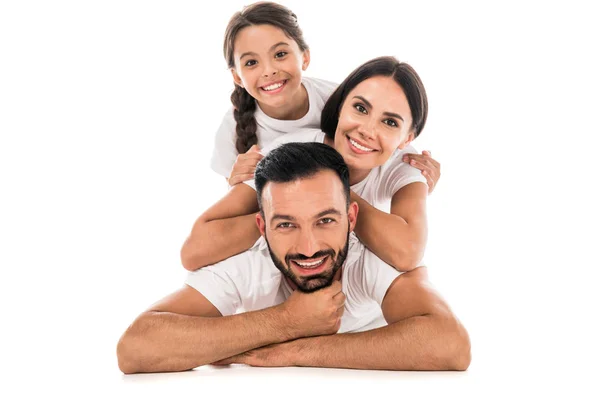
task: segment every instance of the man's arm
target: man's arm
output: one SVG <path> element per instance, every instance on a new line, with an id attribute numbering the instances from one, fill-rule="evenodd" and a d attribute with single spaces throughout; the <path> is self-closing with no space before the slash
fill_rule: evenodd
<path id="1" fill-rule="evenodd" d="M 290 336 L 288 327 L 290 322 L 282 311 L 283 304 L 262 310 L 224 317 L 202 294 L 189 286 L 185 287 L 158 302 L 136 319 L 125 332 L 118 343 L 117 352 L 119 367 L 123 373 L 184 371 L 259 347 L 292 339 L 298 336 Z"/>
<path id="2" fill-rule="evenodd" d="M 404 370 L 466 370 L 470 363 L 470 341 L 466 331 L 443 300 L 434 290 L 428 281 L 426 267 L 421 267 L 397 277 L 390 287 L 382 303 L 382 311 L 389 325 L 371 331 L 305 338 L 250 351 L 219 362 L 220 364 L 235 363 L 243 363 L 259 366 L 283 366 L 287 365 L 361 369 Z"/>

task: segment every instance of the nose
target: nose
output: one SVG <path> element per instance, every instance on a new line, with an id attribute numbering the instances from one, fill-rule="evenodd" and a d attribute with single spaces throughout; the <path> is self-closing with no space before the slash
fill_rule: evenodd
<path id="1" fill-rule="evenodd" d="M 307 257 L 310 257 L 316 253 L 319 249 L 318 241 L 314 234 L 311 230 L 304 230 L 300 235 L 298 239 L 297 246 L 297 252 Z"/>
<path id="2" fill-rule="evenodd" d="M 265 65 L 263 72 L 263 76 L 268 78 L 268 77 L 276 75 L 278 72 L 278 70 L 274 64 L 270 62 L 267 62 L 263 65 Z"/>
<path id="3" fill-rule="evenodd" d="M 359 125 L 357 130 L 360 135 L 364 138 L 373 140 L 376 136 L 376 119 L 372 117 L 365 120 Z"/>

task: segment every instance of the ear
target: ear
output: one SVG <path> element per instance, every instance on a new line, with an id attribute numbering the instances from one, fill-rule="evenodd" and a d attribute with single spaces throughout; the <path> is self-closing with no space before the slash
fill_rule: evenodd
<path id="1" fill-rule="evenodd" d="M 348 209 L 348 217 L 350 229 L 351 233 L 354 229 L 356 224 L 359 208 L 358 204 L 355 202 L 351 202 Z"/>
<path id="2" fill-rule="evenodd" d="M 414 139 L 414 131 L 411 130 L 405 140 L 404 139 L 398 147 L 398 149 L 402 150 L 403 149 L 411 143 Z"/>
<path id="3" fill-rule="evenodd" d="M 242 88 L 244 88 L 241 78 L 236 71 L 236 69 L 234 68 L 230 68 L 231 73 L 233 78 L 234 84 Z"/>
<path id="4" fill-rule="evenodd" d="M 256 215 L 256 222 L 261 235 L 264 237 L 265 235 L 265 230 L 266 224 L 264 219 L 263 218 L 261 213 L 259 211 Z"/>
<path id="5" fill-rule="evenodd" d="M 308 67 L 310 63 L 310 51 L 311 50 L 307 49 L 303 52 L 302 63 L 302 70 L 305 71 Z"/>

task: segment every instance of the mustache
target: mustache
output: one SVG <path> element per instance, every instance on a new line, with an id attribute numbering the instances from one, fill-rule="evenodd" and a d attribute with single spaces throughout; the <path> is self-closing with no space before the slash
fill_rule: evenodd
<path id="1" fill-rule="evenodd" d="M 297 260 L 299 261 L 329 256 L 333 259 L 335 255 L 335 253 L 332 248 L 327 250 L 321 250 L 313 254 L 312 256 L 308 257 L 302 254 L 290 254 L 286 255 L 285 259 L 286 263 L 288 263 L 293 260 Z"/>

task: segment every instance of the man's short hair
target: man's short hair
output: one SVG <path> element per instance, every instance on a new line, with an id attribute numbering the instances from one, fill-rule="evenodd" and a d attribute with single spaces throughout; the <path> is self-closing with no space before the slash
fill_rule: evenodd
<path id="1" fill-rule="evenodd" d="M 347 206 L 350 202 L 349 170 L 342 156 L 333 148 L 321 143 L 309 142 L 307 143 L 286 143 L 272 150 L 258 163 L 255 173 L 255 184 L 260 212 L 264 215 L 262 207 L 262 192 L 268 182 L 274 182 L 283 183 L 311 177 L 322 170 L 333 170 L 342 182 Z"/>

